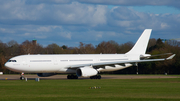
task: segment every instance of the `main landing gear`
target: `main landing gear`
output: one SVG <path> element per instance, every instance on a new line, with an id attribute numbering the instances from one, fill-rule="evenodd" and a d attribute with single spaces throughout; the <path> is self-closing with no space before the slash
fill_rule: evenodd
<path id="1" fill-rule="evenodd" d="M 68 79 L 78 79 L 78 76 L 76 75 L 70 74 L 72 75 L 68 75 L 67 78 Z"/>
<path id="2" fill-rule="evenodd" d="M 78 79 L 78 76 L 76 75 L 70 74 L 72 75 L 68 75 L 67 78 L 68 79 Z M 101 79 L 101 75 L 94 75 L 96 76 L 91 76 L 90 79 Z"/>
<path id="3" fill-rule="evenodd" d="M 90 79 L 101 79 L 101 75 L 94 75 L 96 76 L 91 76 Z"/>

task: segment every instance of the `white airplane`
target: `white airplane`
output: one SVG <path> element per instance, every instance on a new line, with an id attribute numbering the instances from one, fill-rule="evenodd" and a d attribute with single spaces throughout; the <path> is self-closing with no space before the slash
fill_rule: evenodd
<path id="1" fill-rule="evenodd" d="M 102 72 L 117 71 L 131 66 L 135 64 L 140 62 L 161 61 L 172 59 L 175 55 L 176 54 L 174 54 L 167 58 L 161 59 L 147 59 L 152 55 L 148 54 L 145 54 L 148 43 L 152 29 L 145 29 L 144 31 L 132 49 L 128 52 L 124 54 L 77 54 L 49 55 L 51 54 L 45 55 L 38 55 L 40 54 L 34 55 L 22 55 L 14 57 L 9 60 L 5 63 L 5 67 L 13 71 L 23 73 L 37 73 L 37 75 L 41 77 L 45 77 L 54 75 L 58 73 L 64 73 L 71 74 L 66 77 L 69 79 L 78 79 L 78 77 L 89 77 L 92 79 L 101 79 L 101 76 L 97 73 Z M 23 76 L 19 79 L 23 79 L 24 77 Z M 75 74 L 77 75 L 73 75 L 73 74 Z"/>

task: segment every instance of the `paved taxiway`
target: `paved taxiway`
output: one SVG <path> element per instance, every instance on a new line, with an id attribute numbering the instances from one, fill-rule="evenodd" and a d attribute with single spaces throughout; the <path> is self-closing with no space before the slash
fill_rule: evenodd
<path id="1" fill-rule="evenodd" d="M 180 78 L 180 76 L 166 75 L 101 75 L 102 78 L 100 79 L 148 79 L 163 78 Z M 44 79 L 67 79 L 67 75 L 56 75 L 48 77 L 39 77 L 36 75 L 26 75 L 24 76 L 28 78 L 26 79 L 33 79 L 37 78 Z M 4 79 L 11 80 L 19 80 L 20 76 L 21 75 L 0 75 L 0 80 L 6 80 Z M 88 78 L 84 78 L 80 77 L 79 79 L 90 79 Z"/>

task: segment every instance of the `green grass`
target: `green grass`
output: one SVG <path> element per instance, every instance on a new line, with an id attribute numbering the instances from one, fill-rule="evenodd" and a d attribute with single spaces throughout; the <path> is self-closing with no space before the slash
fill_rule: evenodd
<path id="1" fill-rule="evenodd" d="M 1 80 L 0 83 L 0 101 L 54 101 L 179 101 L 180 99 L 180 79 L 178 78 L 172 79 L 129 79 L 125 80 L 119 79 L 112 79 L 92 80 L 88 79 L 68 80 L 40 80 L 40 82 L 37 82 L 34 80 L 23 81 L 19 80 Z M 98 86 L 102 88 L 100 89 L 89 89 L 89 87 L 94 87 L 92 86 Z"/>

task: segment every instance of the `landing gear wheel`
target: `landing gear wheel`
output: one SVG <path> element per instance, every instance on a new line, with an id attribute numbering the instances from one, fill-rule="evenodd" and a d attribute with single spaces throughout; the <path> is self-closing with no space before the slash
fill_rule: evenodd
<path id="1" fill-rule="evenodd" d="M 70 79 L 70 75 L 67 75 L 67 79 Z"/>
<path id="2" fill-rule="evenodd" d="M 69 75 L 68 74 L 67 79 L 78 79 L 78 76 L 76 75 Z"/>
<path id="3" fill-rule="evenodd" d="M 20 80 L 24 80 L 26 78 L 22 76 L 21 75 Z"/>
<path id="4" fill-rule="evenodd" d="M 101 79 L 101 75 L 94 75 L 96 76 L 91 76 L 90 79 Z"/>
<path id="5" fill-rule="evenodd" d="M 101 79 L 101 75 L 97 75 L 99 76 L 96 78 Z"/>

